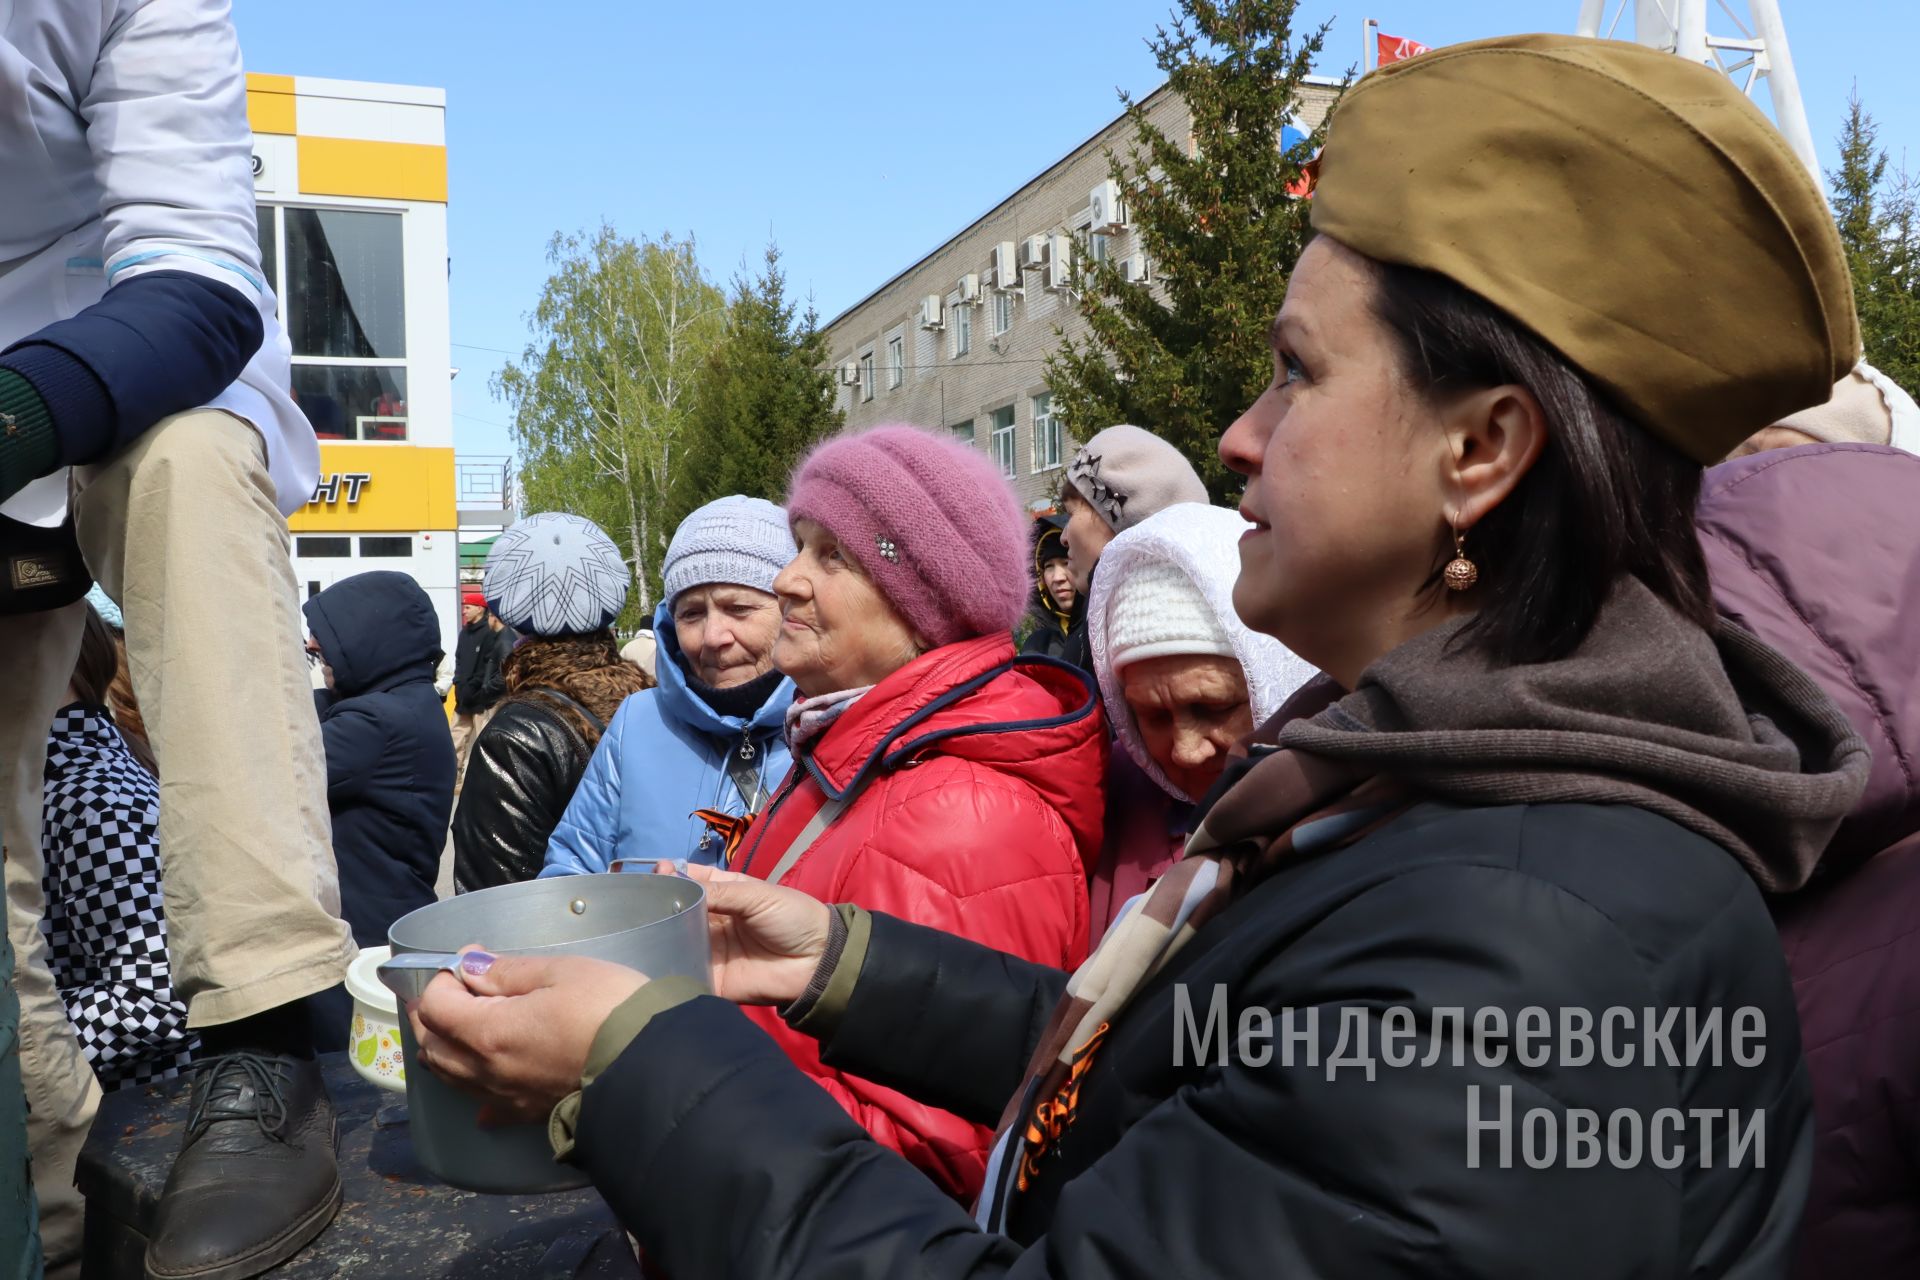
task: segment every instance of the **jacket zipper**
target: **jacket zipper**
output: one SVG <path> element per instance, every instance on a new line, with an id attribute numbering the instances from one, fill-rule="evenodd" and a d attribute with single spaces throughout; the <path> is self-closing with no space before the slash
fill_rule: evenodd
<path id="1" fill-rule="evenodd" d="M 783 803 L 797 789 L 804 769 L 796 763 L 774 799 L 758 820 L 762 824 L 754 833 L 751 847 L 747 850 L 739 869 L 741 874 L 747 874 L 767 828 Z"/>

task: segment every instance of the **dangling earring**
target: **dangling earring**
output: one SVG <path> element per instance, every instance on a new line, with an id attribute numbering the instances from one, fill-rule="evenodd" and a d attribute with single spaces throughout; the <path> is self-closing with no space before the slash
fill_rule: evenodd
<path id="1" fill-rule="evenodd" d="M 1452 591 L 1464 591 L 1474 586 L 1478 576 L 1477 566 L 1466 556 L 1464 548 L 1464 533 L 1456 526 L 1453 531 L 1456 548 L 1456 555 L 1443 569 L 1443 578 L 1446 585 Z"/>

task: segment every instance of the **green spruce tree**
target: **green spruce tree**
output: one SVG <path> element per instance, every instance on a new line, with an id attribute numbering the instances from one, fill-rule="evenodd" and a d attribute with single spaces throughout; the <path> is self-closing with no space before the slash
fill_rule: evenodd
<path id="1" fill-rule="evenodd" d="M 839 429 L 845 416 L 837 407 L 826 341 L 811 305 L 802 311 L 789 294 L 777 246 L 769 245 L 759 275 L 735 280 L 724 336 L 701 366 L 693 390 L 686 451 L 677 474 L 672 505 L 677 520 L 713 498 L 738 493 L 781 502 L 791 470 L 808 447 Z"/>
<path id="2" fill-rule="evenodd" d="M 1849 266 L 1867 361 L 1905 388 L 1920 387 L 1920 283 L 1914 276 L 1920 262 L 1920 242 L 1916 238 L 1914 182 L 1903 172 L 1890 175 L 1888 158 L 1878 144 L 1878 128 L 1855 93 L 1849 100 L 1849 112 L 1839 138 L 1840 165 L 1828 173 L 1833 210 Z"/>
<path id="3" fill-rule="evenodd" d="M 1130 227 L 1159 277 L 1154 288 L 1128 283 L 1116 261 L 1081 260 L 1077 308 L 1089 327 L 1083 340 L 1065 339 L 1047 364 L 1049 384 L 1068 427 L 1080 439 L 1114 422 L 1140 423 L 1176 445 L 1190 458 L 1218 501 L 1239 485 L 1217 460 L 1220 433 L 1266 388 L 1273 370 L 1267 332 L 1308 232 L 1308 202 L 1289 194 L 1323 137 L 1322 129 L 1286 148 L 1281 135 L 1325 39 L 1326 25 L 1295 41 L 1295 0 L 1183 0 L 1171 31 L 1161 27 L 1149 43 L 1170 87 L 1191 111 L 1193 146 L 1153 125 L 1139 102 L 1121 95 L 1137 135 L 1124 159 L 1109 152 L 1113 175 L 1125 194 Z"/>

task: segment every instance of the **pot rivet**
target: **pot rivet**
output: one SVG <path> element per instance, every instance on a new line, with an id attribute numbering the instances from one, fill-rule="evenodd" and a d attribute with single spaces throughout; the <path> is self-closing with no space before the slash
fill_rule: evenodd
<path id="1" fill-rule="evenodd" d="M 575 899 L 570 904 L 570 909 L 574 915 L 580 915 L 585 913 L 587 905 L 583 899 Z"/>

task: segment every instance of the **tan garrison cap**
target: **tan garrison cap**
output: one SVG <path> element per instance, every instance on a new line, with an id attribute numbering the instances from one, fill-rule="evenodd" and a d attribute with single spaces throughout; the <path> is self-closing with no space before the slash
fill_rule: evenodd
<path id="1" fill-rule="evenodd" d="M 1823 403 L 1861 354 L 1849 277 L 1830 212 L 1807 171 L 1769 121 L 1722 75 L 1676 56 L 1626 42 L 1528 34 L 1447 47 L 1381 68 L 1358 82 L 1337 107 L 1322 156 L 1311 210 L 1313 227 L 1368 257 L 1436 271 L 1495 303 L 1560 351 L 1643 425 L 1703 465 L 1717 461 L 1748 435 L 1802 408 Z"/>

